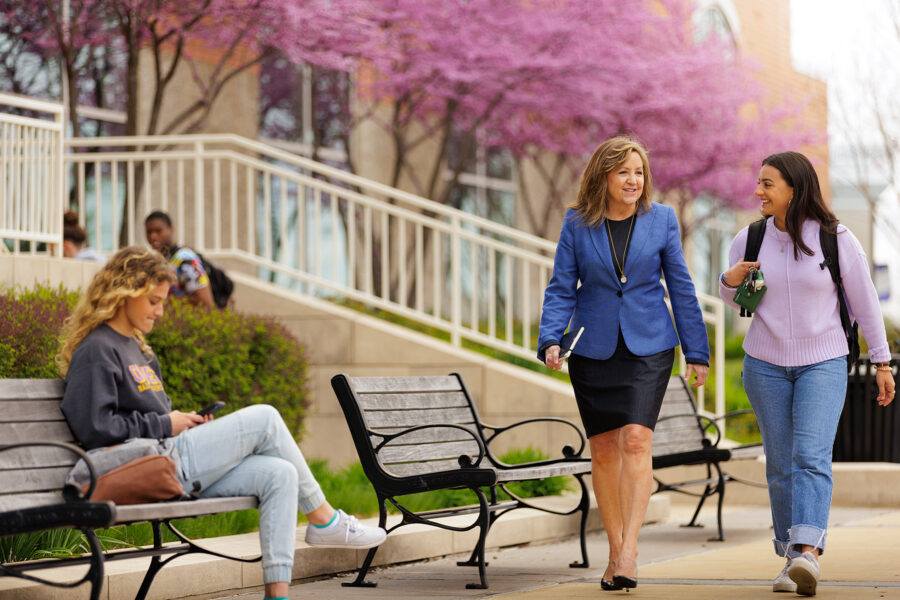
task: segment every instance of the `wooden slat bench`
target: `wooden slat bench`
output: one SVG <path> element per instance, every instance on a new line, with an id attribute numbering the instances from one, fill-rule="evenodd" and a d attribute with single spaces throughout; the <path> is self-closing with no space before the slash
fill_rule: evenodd
<path id="1" fill-rule="evenodd" d="M 332 386 L 343 410 L 362 465 L 377 494 L 380 512 L 379 526 L 386 527 L 388 501 L 401 512 L 402 519 L 387 532 L 412 523 L 423 523 L 454 531 L 466 531 L 478 527 L 480 535 L 469 559 L 458 565 L 479 567 L 480 582 L 467 584 L 468 588 L 486 588 L 485 540 L 491 526 L 500 516 L 514 509 L 528 507 L 563 515 L 581 513 L 580 535 L 582 560 L 569 566 L 588 567 L 585 530 L 590 506 L 588 488 L 582 477 L 590 472 L 590 460 L 581 456 L 586 444 L 584 434 L 572 422 L 556 418 L 529 419 L 504 427 L 495 427 L 483 423 L 460 375 L 454 373 L 446 376 L 402 377 L 349 377 L 342 374 L 331 378 Z M 578 450 L 566 445 L 560 458 L 517 465 L 503 464 L 491 450 L 491 443 L 501 434 L 515 427 L 534 422 L 549 422 L 571 427 L 580 441 Z M 581 496 L 578 505 L 569 512 L 548 510 L 518 497 L 507 488 L 509 482 L 541 479 L 561 475 L 573 475 L 580 484 Z M 416 513 L 404 506 L 397 496 L 451 488 L 469 488 L 477 495 L 479 505 Z M 452 526 L 434 519 L 457 514 L 478 514 L 476 521 L 465 527 Z M 378 549 L 373 547 L 368 553 L 355 581 L 344 585 L 375 586 L 364 579 Z M 498 489 L 508 494 L 512 500 L 498 502 Z"/>
<path id="2" fill-rule="evenodd" d="M 724 541 L 722 511 L 726 483 L 734 478 L 724 472 L 720 464 L 739 458 L 749 458 L 761 455 L 761 444 L 749 444 L 730 449 L 718 447 L 723 435 L 715 419 L 699 414 L 693 395 L 686 381 L 679 375 L 670 378 L 653 438 L 653 465 L 656 488 L 654 492 L 674 491 L 699 497 L 699 501 L 691 520 L 684 526 L 694 527 L 701 508 L 708 497 L 718 495 L 717 516 L 718 536 L 709 541 Z M 705 465 L 707 478 L 666 484 L 659 478 L 657 471 L 672 466 Z M 753 414 L 748 409 L 728 413 L 719 419 L 735 417 L 744 414 Z M 691 492 L 684 488 L 703 486 L 702 492 Z"/>
<path id="3" fill-rule="evenodd" d="M 136 596 L 138 600 L 145 598 L 157 572 L 171 560 L 192 553 L 206 553 L 243 562 L 256 562 L 261 558 L 245 559 L 223 555 L 203 548 L 186 537 L 171 524 L 171 520 L 255 508 L 259 505 L 256 496 L 190 500 L 121 506 L 108 502 L 90 502 L 93 485 L 84 499 L 73 487 L 63 489 L 66 476 L 78 458 L 87 456 L 77 445 L 59 407 L 64 388 L 62 380 L 44 379 L 0 379 L 0 521 L 0 537 L 56 528 L 78 528 L 87 538 L 91 553 L 81 557 L 0 564 L 0 576 L 12 576 L 61 587 L 74 587 L 89 581 L 92 600 L 99 598 L 103 581 L 104 561 L 140 557 L 151 557 L 151 563 Z M 138 522 L 150 522 L 153 533 L 154 546 L 104 553 L 94 533 L 95 529 Z M 89 570 L 81 580 L 63 584 L 32 576 L 28 572 L 71 564 L 90 564 Z M 162 545 L 162 525 L 172 531 L 181 543 Z"/>

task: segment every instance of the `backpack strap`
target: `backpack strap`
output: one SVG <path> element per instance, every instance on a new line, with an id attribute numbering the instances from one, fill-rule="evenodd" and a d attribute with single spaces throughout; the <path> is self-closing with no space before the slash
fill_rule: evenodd
<path id="1" fill-rule="evenodd" d="M 744 261 L 753 262 L 757 260 L 765 232 L 766 224 L 768 217 L 765 217 L 750 224 L 748 228 L 748 234 L 743 259 Z"/>
<path id="2" fill-rule="evenodd" d="M 824 258 L 823 262 L 818 266 L 823 270 L 827 267 L 831 275 L 831 277 L 838 289 L 838 294 L 841 320 L 845 330 L 848 330 L 851 326 L 849 314 L 845 300 L 841 274 L 840 271 L 837 238 L 836 232 L 828 232 L 825 227 L 820 226 L 820 242 L 822 249 Z"/>
<path id="3" fill-rule="evenodd" d="M 765 217 L 750 224 L 748 231 L 743 260 L 749 262 L 756 262 L 765 232 L 766 224 L 768 217 Z M 741 307 L 740 315 L 743 317 L 751 317 L 753 313 Z"/>
<path id="4" fill-rule="evenodd" d="M 819 266 L 823 270 L 827 267 L 837 288 L 839 303 L 839 310 L 842 327 L 848 340 L 848 345 L 850 353 L 848 359 L 849 363 L 856 363 L 854 353 L 858 356 L 859 349 L 857 340 L 855 349 L 853 341 L 858 339 L 858 325 L 851 321 L 845 297 L 840 269 L 838 248 L 836 231 L 831 233 L 825 227 L 820 225 L 820 231 L 819 235 L 824 259 Z"/>
<path id="5" fill-rule="evenodd" d="M 823 271 L 826 267 L 829 269 L 832 279 L 837 286 L 842 287 L 842 281 L 838 257 L 837 237 L 836 232 L 828 232 L 825 227 L 820 225 L 819 237 L 823 253 L 824 260 L 819 266 Z"/>

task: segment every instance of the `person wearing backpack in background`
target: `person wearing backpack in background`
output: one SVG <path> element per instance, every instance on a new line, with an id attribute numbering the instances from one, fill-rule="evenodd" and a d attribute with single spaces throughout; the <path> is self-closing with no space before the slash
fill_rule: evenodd
<path id="1" fill-rule="evenodd" d="M 162 211 L 153 211 L 145 218 L 145 232 L 147 240 L 151 247 L 165 256 L 175 268 L 177 282 L 171 287 L 171 294 L 176 297 L 185 297 L 190 303 L 213 307 L 224 308 L 228 305 L 230 296 L 233 289 L 233 284 L 226 274 L 207 261 L 197 251 L 177 244 L 174 239 L 174 230 L 170 216 Z"/>
<path id="2" fill-rule="evenodd" d="M 744 343 L 743 384 L 759 423 L 766 459 L 766 471 L 773 523 L 775 552 L 788 560 L 774 582 L 772 591 L 814 595 L 820 573 L 818 558 L 825 550 L 826 530 L 832 494 L 832 450 L 847 388 L 848 336 L 841 319 L 843 301 L 839 296 L 842 286 L 847 307 L 866 335 L 871 363 L 876 364 L 877 403 L 885 407 L 894 399 L 894 383 L 889 363 L 890 353 L 877 295 L 869 273 L 867 256 L 856 238 L 825 205 L 814 168 L 802 153 L 784 152 L 763 159 L 755 195 L 760 198 L 764 223 L 742 229 L 732 241 L 729 257 L 732 266 L 720 276 L 719 294 L 725 302 L 738 309 L 734 294 L 752 267 L 764 271 L 766 291 L 755 310 Z M 756 257 L 747 242 L 749 233 L 758 227 L 764 228 Z M 838 265 L 829 262 L 836 248 Z M 829 237 L 837 243 L 824 251 Z M 834 279 L 831 269 L 838 266 L 840 275 Z"/>

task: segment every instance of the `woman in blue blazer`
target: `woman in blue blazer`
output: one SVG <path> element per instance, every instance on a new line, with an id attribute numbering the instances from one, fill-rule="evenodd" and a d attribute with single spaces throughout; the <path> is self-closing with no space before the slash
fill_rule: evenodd
<path id="1" fill-rule="evenodd" d="M 603 590 L 636 587 L 637 538 L 652 492 L 652 436 L 674 360 L 674 347 L 680 343 L 686 359 L 688 379 L 693 376 L 695 387 L 704 384 L 708 373 L 709 348 L 705 326 L 681 247 L 678 223 L 673 208 L 650 202 L 651 182 L 647 153 L 636 140 L 620 136 L 604 142 L 593 154 L 582 176 L 578 196 L 565 215 L 555 257 L 553 273 L 545 293 L 540 328 L 538 357 L 552 370 L 562 367 L 559 342 L 566 329 L 585 329 L 569 360 L 569 372 L 582 421 L 589 439 L 595 495 L 609 541 L 609 563 L 601 581 Z M 660 275 L 665 277 L 674 316 L 674 326 L 664 296 Z"/>

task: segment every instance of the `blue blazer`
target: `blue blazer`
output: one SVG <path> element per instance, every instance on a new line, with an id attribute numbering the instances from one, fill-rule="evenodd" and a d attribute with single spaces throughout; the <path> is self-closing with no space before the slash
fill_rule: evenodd
<path id="1" fill-rule="evenodd" d="M 570 209 L 566 213 L 556 251 L 553 272 L 544 296 L 538 344 L 538 358 L 543 361 L 543 349 L 558 342 L 568 326 L 576 330 L 583 325 L 584 331 L 576 347 L 575 354 L 596 359 L 608 359 L 616 349 L 620 327 L 627 347 L 635 355 L 646 356 L 667 350 L 681 344 L 687 362 L 708 364 L 709 348 L 706 330 L 693 284 L 685 262 L 676 215 L 671 207 L 652 202 L 650 210 L 637 216 L 632 231 L 625 268 L 628 283 L 622 284 L 616 275 L 605 225 L 587 227 L 578 213 Z M 661 273 L 665 276 L 675 321 L 674 325 L 664 300 L 665 292 L 660 280 Z"/>

